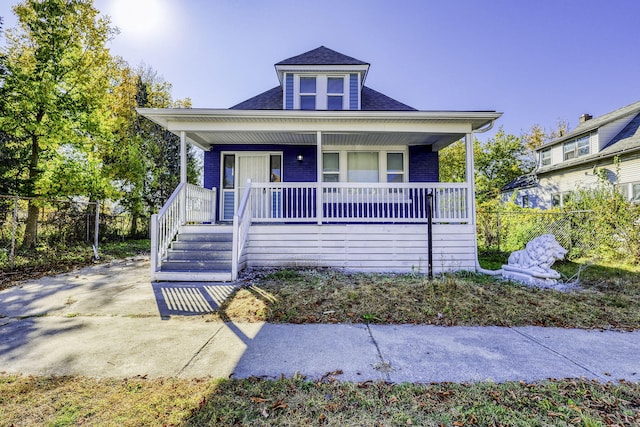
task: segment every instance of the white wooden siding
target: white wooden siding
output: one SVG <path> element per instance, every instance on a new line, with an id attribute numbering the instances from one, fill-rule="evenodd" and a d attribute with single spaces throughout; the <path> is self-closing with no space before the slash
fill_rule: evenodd
<path id="1" fill-rule="evenodd" d="M 598 177 L 594 175 L 593 168 L 596 163 L 588 165 L 581 165 L 579 169 L 575 168 L 557 172 L 552 175 L 548 174 L 539 177 L 539 184 L 537 188 L 533 189 L 527 189 L 525 193 L 532 194 L 537 194 L 542 202 L 540 203 L 539 207 L 546 208 L 551 208 L 551 194 L 574 191 L 581 189 L 587 189 L 594 186 L 598 183 Z M 632 156 L 626 156 L 620 159 L 619 172 L 614 164 L 612 158 L 602 160 L 596 165 L 599 170 L 606 169 L 610 171 L 609 175 L 614 178 L 616 173 L 620 173 L 615 183 L 624 185 L 630 183 L 640 181 L 640 156 L 636 154 Z"/>
<path id="2" fill-rule="evenodd" d="M 277 267 L 334 267 L 353 271 L 374 272 L 416 272 L 427 273 L 428 267 L 427 225 L 422 224 L 391 225 L 357 224 L 348 225 L 252 225 L 246 249 L 248 268 Z M 457 270 L 473 270 L 475 266 L 475 231 L 472 225 L 437 225 L 433 225 L 433 270 L 435 274 L 446 271 Z"/>
<path id="3" fill-rule="evenodd" d="M 620 183 L 624 183 L 640 181 L 640 154 L 636 154 L 635 156 L 624 159 L 620 164 L 620 168 L 619 179 Z"/>

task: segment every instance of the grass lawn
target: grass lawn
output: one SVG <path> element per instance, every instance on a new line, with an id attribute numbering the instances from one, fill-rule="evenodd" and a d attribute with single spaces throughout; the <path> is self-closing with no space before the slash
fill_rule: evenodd
<path id="1" fill-rule="evenodd" d="M 316 425 L 343 426 L 404 426 L 409 425 L 432 426 L 539 426 L 562 425 L 597 426 L 614 425 L 627 426 L 640 424 L 640 383 L 602 383 L 580 380 L 553 380 L 531 384 L 513 382 L 501 384 L 389 384 L 381 382 L 341 383 L 328 376 L 321 381 L 309 381 L 301 377 L 274 381 L 264 381 L 259 379 L 231 380 L 142 379 L 104 380 L 74 377 L 31 377 L 0 375 L 0 426 L 46 425 L 51 426 L 85 425 L 90 426 L 268 426 L 275 425 L 298 426 Z"/>
<path id="2" fill-rule="evenodd" d="M 223 319 L 296 323 L 376 323 L 454 325 L 536 326 L 615 329 L 630 330 L 640 328 L 640 270 L 638 266 L 590 266 L 586 268 L 579 264 L 564 261 L 556 267 L 568 278 L 579 274 L 581 288 L 570 292 L 533 288 L 509 282 L 490 276 L 465 272 L 445 275 L 431 280 L 419 275 L 391 275 L 345 274 L 330 270 L 281 270 L 252 277 L 222 308 L 220 314 Z"/>

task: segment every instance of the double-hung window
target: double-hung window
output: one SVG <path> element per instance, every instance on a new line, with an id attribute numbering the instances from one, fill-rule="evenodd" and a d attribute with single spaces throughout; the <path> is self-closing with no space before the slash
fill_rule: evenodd
<path id="1" fill-rule="evenodd" d="M 345 79 L 342 77 L 327 77 L 327 110 L 343 110 L 344 90 L 345 85 L 344 83 Z"/>
<path id="2" fill-rule="evenodd" d="M 400 183 L 404 182 L 405 173 L 404 160 L 404 153 L 396 153 L 388 152 L 386 155 L 386 179 L 388 183 Z"/>
<path id="3" fill-rule="evenodd" d="M 305 110 L 316 110 L 316 105 L 317 83 L 316 77 L 300 77 L 300 109 Z"/>
<path id="4" fill-rule="evenodd" d="M 563 146 L 564 161 L 583 156 L 590 154 L 590 139 L 589 135 L 567 142 Z"/>
<path id="5" fill-rule="evenodd" d="M 631 184 L 631 196 L 630 200 L 636 203 L 640 202 L 640 182 L 635 182 Z"/>
<path id="6" fill-rule="evenodd" d="M 323 154 L 323 182 L 340 182 L 340 160 L 339 162 L 340 153 L 334 152 L 327 152 Z"/>
<path id="7" fill-rule="evenodd" d="M 543 166 L 547 166 L 551 164 L 551 150 L 552 149 L 548 148 L 540 152 L 540 165 Z"/>

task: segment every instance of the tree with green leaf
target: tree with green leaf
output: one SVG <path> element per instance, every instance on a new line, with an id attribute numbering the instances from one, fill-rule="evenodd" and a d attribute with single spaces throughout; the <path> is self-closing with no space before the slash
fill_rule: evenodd
<path id="1" fill-rule="evenodd" d="M 500 189 L 505 185 L 520 176 L 530 172 L 534 169 L 535 163 L 528 153 L 527 148 L 520 137 L 510 134 L 506 134 L 501 127 L 494 137 L 487 140 L 480 148 L 475 157 L 476 176 L 475 180 L 477 197 L 480 202 L 490 199 L 499 197 Z"/>
<path id="2" fill-rule="evenodd" d="M 111 58 L 105 43 L 115 34 L 108 19 L 101 16 L 91 0 L 25 0 L 12 8 L 18 19 L 18 25 L 15 29 L 7 31 L 7 45 L 3 53 L 6 57 L 6 73 L 3 79 L 6 112 L 0 118 L 0 130 L 14 137 L 14 141 L 20 148 L 28 150 L 25 181 L 22 191 L 26 196 L 47 196 L 38 185 L 46 169 L 44 165 L 58 155 L 61 146 L 75 147 L 80 152 L 88 153 L 94 151 L 99 141 L 99 133 L 103 128 L 101 120 L 108 87 Z M 38 209 L 35 203 L 30 202 L 23 247 L 32 247 L 35 243 L 35 237 Z"/>
<path id="3" fill-rule="evenodd" d="M 496 135 L 483 143 L 474 138 L 473 145 L 474 149 L 476 198 L 481 202 L 499 197 L 500 189 L 515 178 L 533 170 L 535 163 L 524 143 L 523 139 L 511 134 L 506 134 L 501 127 Z M 440 151 L 439 155 L 440 175 L 440 182 L 464 182 L 466 173 L 466 144 L 461 140 Z"/>
<path id="4" fill-rule="evenodd" d="M 140 219 L 149 217 L 153 213 L 158 211 L 180 182 L 180 139 L 170 132 L 136 113 L 135 107 L 160 108 L 190 108 L 190 99 L 173 101 L 171 94 L 171 84 L 159 77 L 155 71 L 147 67 L 133 70 L 121 61 L 118 74 L 114 79 L 115 83 L 110 95 L 112 134 L 110 143 L 103 145 L 102 152 L 105 168 L 117 183 L 121 191 L 120 203 L 132 216 L 130 234 L 135 236 L 139 232 L 138 228 Z M 187 151 L 188 182 L 196 183 L 198 176 L 195 157 L 193 151 Z"/>

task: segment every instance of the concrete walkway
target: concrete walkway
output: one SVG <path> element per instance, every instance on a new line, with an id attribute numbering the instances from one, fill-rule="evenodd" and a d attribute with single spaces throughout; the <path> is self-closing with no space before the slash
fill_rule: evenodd
<path id="1" fill-rule="evenodd" d="M 214 321 L 204 313 L 211 311 L 233 290 L 233 285 L 190 284 L 149 284 L 148 259 L 142 257 L 87 268 L 72 273 L 40 279 L 0 292 L 0 372 L 19 372 L 27 374 L 85 375 L 99 377 L 124 377 L 138 375 L 153 377 L 256 377 L 274 378 L 302 373 L 311 378 L 320 378 L 329 373 L 344 381 L 381 380 L 395 382 L 408 382 L 541 380 L 549 378 L 581 377 L 609 381 L 621 379 L 640 382 L 640 332 L 591 331 L 533 327 L 522 328 L 349 325 L 323 325 L 239 324 Z"/>

